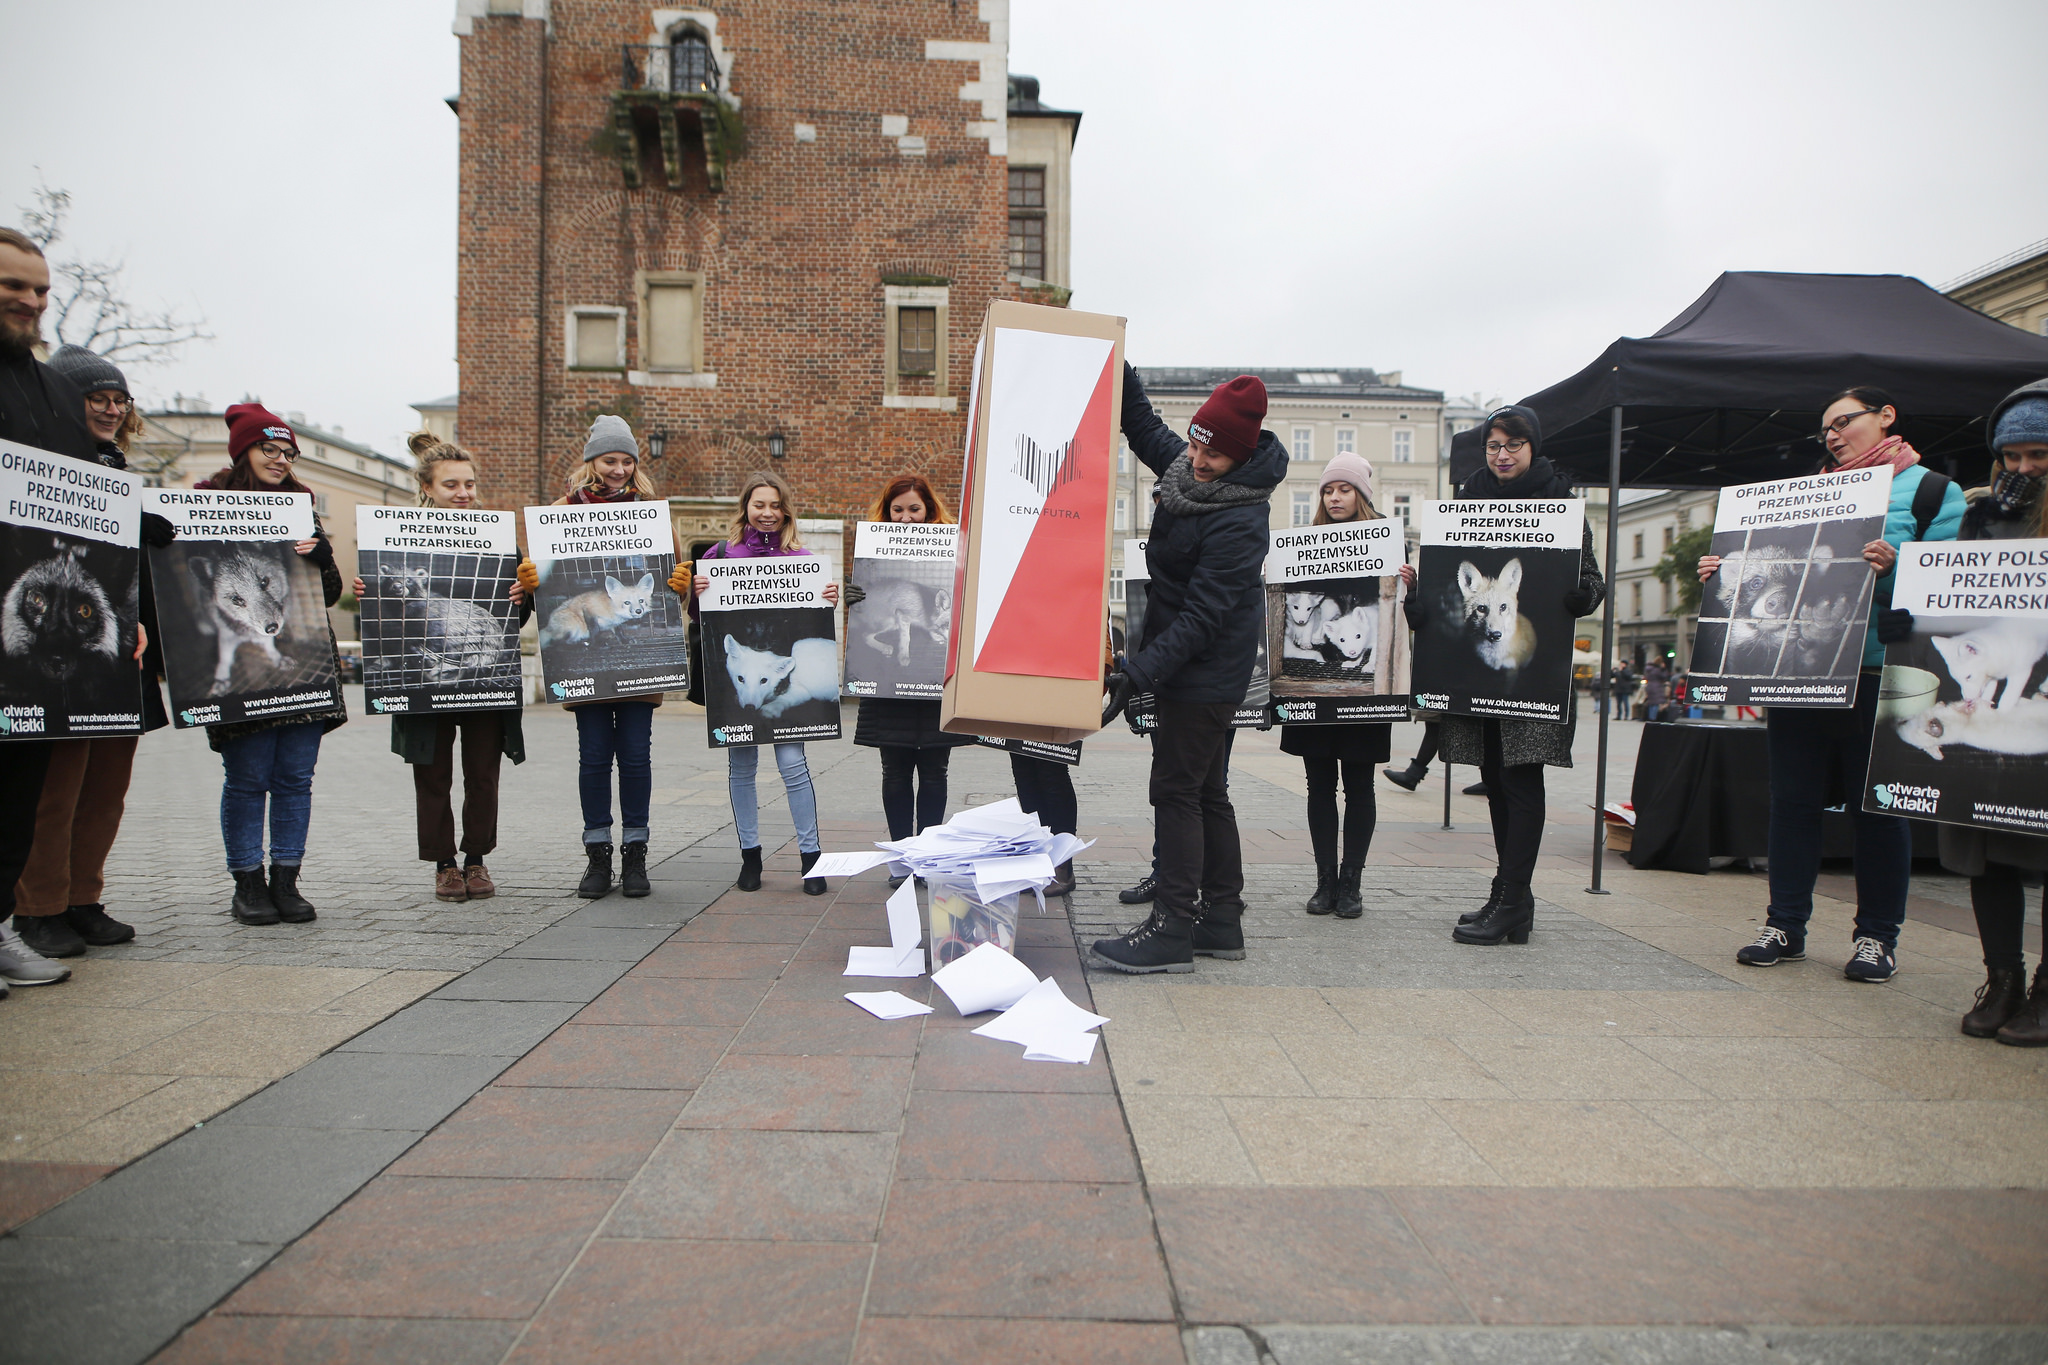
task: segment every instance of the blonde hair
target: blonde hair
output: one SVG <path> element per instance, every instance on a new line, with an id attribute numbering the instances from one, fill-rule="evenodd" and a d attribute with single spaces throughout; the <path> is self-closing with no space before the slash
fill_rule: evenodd
<path id="1" fill-rule="evenodd" d="M 773 489 L 780 500 L 784 518 L 780 533 L 780 545 L 783 550 L 800 549 L 801 539 L 797 529 L 797 514 L 791 485 L 781 476 L 771 471 L 762 470 L 749 474 L 742 484 L 737 507 L 728 538 L 729 543 L 739 544 L 749 524 L 747 509 L 752 493 L 763 486 Z"/>
<path id="2" fill-rule="evenodd" d="M 890 520 L 890 504 L 907 493 L 915 492 L 926 507 L 926 524 L 948 524 L 954 521 L 953 515 L 942 499 L 923 475 L 913 473 L 896 477 L 886 485 L 871 506 L 868 519 L 873 522 L 885 522 Z"/>
<path id="3" fill-rule="evenodd" d="M 564 498 L 558 500 L 558 505 L 580 490 L 601 485 L 602 480 L 595 470 L 595 459 L 582 462 L 572 471 Z M 644 460 L 635 455 L 635 463 L 630 485 L 638 500 L 655 500 L 658 496 L 654 484 L 646 473 Z"/>
<path id="4" fill-rule="evenodd" d="M 135 439 L 142 434 L 145 425 L 139 406 L 131 402 L 130 406 L 120 427 L 115 434 L 114 441 L 125 454 L 130 450 Z"/>
<path id="5" fill-rule="evenodd" d="M 415 474 L 419 487 L 419 506 L 433 505 L 428 490 L 433 480 L 433 471 L 440 464 L 454 462 L 466 462 L 480 477 L 481 465 L 471 453 L 427 430 L 413 432 L 407 439 L 408 448 L 415 460 Z"/>

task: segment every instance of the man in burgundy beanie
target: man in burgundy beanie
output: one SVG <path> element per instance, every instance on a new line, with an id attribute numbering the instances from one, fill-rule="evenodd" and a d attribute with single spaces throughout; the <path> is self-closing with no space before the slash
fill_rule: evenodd
<path id="1" fill-rule="evenodd" d="M 1240 376 L 1215 389 L 1191 421 L 1185 442 L 1152 409 L 1136 369 L 1125 364 L 1121 426 L 1129 446 L 1157 476 L 1158 509 L 1146 544 L 1150 583 L 1146 613 L 1120 671 L 1112 674 L 1105 726 L 1135 691 L 1155 693 L 1158 702 L 1151 777 L 1159 871 L 1152 915 L 1145 924 L 1119 937 L 1095 941 L 1093 950 L 1106 966 L 1132 973 L 1192 971 L 1194 954 L 1243 959 L 1241 850 L 1227 783 L 1230 724 L 1249 684 L 1265 619 L 1262 565 L 1269 544 L 1269 499 L 1286 474 L 1288 458 L 1278 438 L 1260 428 L 1268 406 L 1264 385 L 1254 376 Z"/>

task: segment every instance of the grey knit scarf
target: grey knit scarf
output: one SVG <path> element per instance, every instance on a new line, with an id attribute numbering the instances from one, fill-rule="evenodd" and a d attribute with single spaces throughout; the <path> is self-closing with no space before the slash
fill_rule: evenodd
<path id="1" fill-rule="evenodd" d="M 1265 502 L 1270 499 L 1272 488 L 1258 488 L 1216 480 L 1204 483 L 1194 478 L 1190 456 L 1183 452 L 1160 477 L 1157 486 L 1163 510 L 1182 516 L 1199 516 L 1229 508 Z"/>

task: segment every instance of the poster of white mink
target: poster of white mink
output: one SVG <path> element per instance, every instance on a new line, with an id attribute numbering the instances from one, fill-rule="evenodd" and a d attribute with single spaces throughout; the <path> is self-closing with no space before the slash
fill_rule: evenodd
<path id="1" fill-rule="evenodd" d="M 378 714 L 410 714 L 518 707 L 523 701 L 520 685 L 519 610 L 510 597 L 518 560 L 515 513 L 480 509 L 362 505 L 357 508 L 359 572 L 364 582 L 360 619 L 366 707 Z"/>
<path id="2" fill-rule="evenodd" d="M 1999 831 L 2048 834 L 2048 595 L 2048 539 L 1910 543 L 1901 547 L 1893 588 L 1893 608 L 1912 613 L 1911 635 L 1887 646 L 1863 809 Z"/>

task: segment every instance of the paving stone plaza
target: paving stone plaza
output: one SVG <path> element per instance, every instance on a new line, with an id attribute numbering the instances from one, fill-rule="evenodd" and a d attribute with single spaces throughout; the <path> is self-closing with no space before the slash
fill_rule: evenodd
<path id="1" fill-rule="evenodd" d="M 1200 1362 L 1204 1365 L 1537 1362 L 2034 1362 L 2048 1358 L 2048 1055 L 1961 1037 L 1955 1024 L 1983 976 L 1964 882 L 1918 868 L 1895 981 L 1850 984 L 1847 868 L 1827 867 L 1808 962 L 1759 971 L 1734 964 L 1766 901 L 1759 875 L 1639 873 L 1608 857 L 1605 896 L 1588 896 L 1594 726 L 1582 716 L 1578 770 L 1552 773 L 1536 933 L 1527 947 L 1461 947 L 1448 928 L 1485 895 L 1492 862 L 1483 801 L 1457 796 L 1444 832 L 1442 769 L 1414 796 L 1382 783 L 1362 920 L 1312 919 L 1302 768 L 1270 735 L 1241 734 L 1231 773 L 1247 860 L 1247 958 L 1164 979 L 1090 971 L 1086 941 L 1140 917 L 1113 894 L 1142 875 L 1150 844 L 1145 745 L 1120 730 L 1089 742 L 1077 778 L 1084 838 L 1078 894 L 1025 921 L 1017 956 L 1112 1021 L 1090 1066 L 1021 1062 L 1016 1047 L 975 1036 L 928 980 L 889 982 L 936 1012 L 883 1023 L 841 1000 L 847 946 L 887 941 L 880 871 L 802 896 L 788 817 L 772 779 L 763 785 L 767 888 L 741 894 L 722 755 L 704 747 L 702 712 L 674 703 L 656 713 L 652 897 L 579 901 L 573 723 L 554 707 L 527 712 L 528 763 L 507 771 L 495 900 L 442 905 L 415 853 L 409 775 L 353 695 L 356 717 L 323 750 L 303 886 L 322 914 L 310 927 L 241 928 L 228 919 L 217 815 L 219 764 L 196 731 L 145 739 L 106 900 L 140 937 L 73 961 L 74 980 L 0 1001 L 0 1360 L 47 1362 Z M 875 754 L 844 741 L 809 746 L 830 851 L 882 838 Z M 1012 794 L 1003 754 L 956 751 L 951 810 Z M 1612 773 L 1625 796 L 1639 726 L 1617 724 Z"/>

